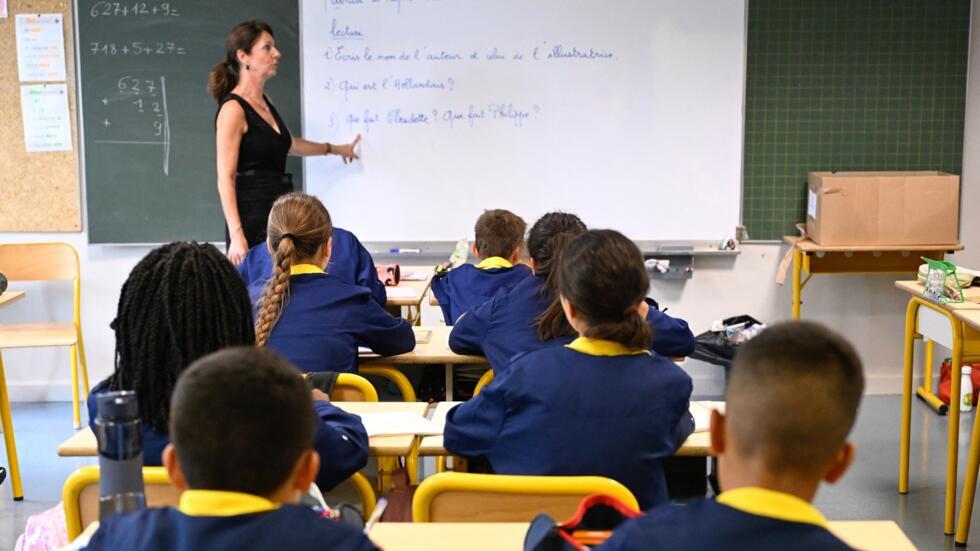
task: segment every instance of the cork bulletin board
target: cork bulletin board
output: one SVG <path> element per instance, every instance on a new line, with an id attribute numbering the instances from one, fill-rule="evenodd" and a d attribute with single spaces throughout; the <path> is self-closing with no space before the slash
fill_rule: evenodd
<path id="1" fill-rule="evenodd" d="M 81 232 L 81 219 L 78 153 L 77 109 L 72 6 L 67 0 L 8 0 L 8 18 L 0 18 L 0 50 L 8 53 L 0 59 L 0 119 L 3 123 L 3 130 L 0 134 L 0 232 Z M 67 84 L 71 125 L 72 150 L 68 151 L 27 153 L 25 145 L 20 99 L 20 86 L 27 83 L 19 82 L 16 52 L 15 17 L 19 13 L 63 13 Z"/>

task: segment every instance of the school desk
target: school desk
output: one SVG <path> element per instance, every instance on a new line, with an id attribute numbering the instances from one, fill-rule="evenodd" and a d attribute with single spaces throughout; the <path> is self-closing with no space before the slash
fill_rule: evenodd
<path id="1" fill-rule="evenodd" d="M 919 387 L 916 392 L 933 410 L 940 411 L 941 401 L 931 392 L 933 342 L 952 350 L 951 366 L 960 366 L 963 362 L 980 361 L 980 331 L 967 326 L 952 314 L 959 310 L 980 310 L 980 289 L 970 288 L 964 290 L 964 302 L 942 304 L 931 302 L 922 296 L 924 288 L 918 281 L 896 281 L 895 286 L 910 295 L 905 318 L 903 378 L 902 426 L 900 457 L 900 470 L 899 493 L 908 494 L 910 436 L 914 341 L 925 340 L 925 352 L 924 385 Z M 959 407 L 949 407 L 946 492 L 944 534 L 954 534 L 959 417 Z M 960 389 L 960 376 L 956 367 L 951 380 L 951 396 L 958 397 Z"/>
<path id="2" fill-rule="evenodd" d="M 377 457 L 409 457 L 412 453 L 417 439 L 416 435 L 370 437 L 369 442 L 369 455 Z M 347 412 L 357 414 L 383 412 L 410 411 L 424 416 L 430 404 L 423 403 L 391 402 L 334 402 L 338 407 Z M 64 457 L 97 456 L 97 444 L 94 432 L 87 426 L 59 445 L 58 450 L 58 455 Z"/>
<path id="3" fill-rule="evenodd" d="M 385 366 L 397 368 L 398 365 L 423 364 L 443 364 L 445 368 L 445 375 L 446 401 L 451 400 L 453 391 L 453 366 L 465 364 L 487 364 L 486 358 L 482 356 L 461 355 L 454 352 L 449 348 L 448 340 L 452 327 L 446 326 L 422 326 L 420 331 L 432 331 L 427 343 L 417 343 L 414 350 L 406 353 L 392 356 L 379 356 L 372 354 L 362 354 L 359 358 L 359 365 Z"/>
<path id="4" fill-rule="evenodd" d="M 446 551 L 464 549 L 471 551 L 521 551 L 529 524 L 525 523 L 378 523 L 371 529 L 369 536 L 375 544 L 387 551 Z M 914 551 L 915 547 L 894 521 L 829 521 L 829 529 L 853 548 L 871 551 Z"/>
<path id="5" fill-rule="evenodd" d="M 21 291 L 4 291 L 0 296 L 0 306 L 4 306 L 11 303 L 24 297 L 25 292 Z"/>
<path id="6" fill-rule="evenodd" d="M 393 315 L 401 317 L 401 310 L 404 306 L 407 311 L 404 317 L 412 325 L 419 325 L 421 320 L 421 305 L 425 295 L 429 288 L 434 271 L 434 266 L 400 266 L 401 274 L 411 273 L 424 279 L 401 280 L 397 286 L 386 287 L 387 300 L 386 307 Z"/>
<path id="7" fill-rule="evenodd" d="M 709 431 L 693 432 L 677 451 L 676 456 L 689 456 L 706 457 L 711 455 Z M 419 447 L 419 456 L 445 456 L 450 454 L 444 447 L 442 435 L 423 437 Z M 444 425 L 446 416 L 449 410 L 461 402 L 446 401 L 435 404 L 432 415 L 432 420 L 439 425 Z"/>
<path id="8" fill-rule="evenodd" d="M 980 466 L 980 423 L 974 422 L 965 481 L 955 539 L 956 544 L 966 545 L 968 537 L 976 489 L 978 470 Z M 962 323 L 971 331 L 980 333 L 980 309 L 966 308 L 961 308 L 953 311 L 954 318 Z"/>
<path id="9" fill-rule="evenodd" d="M 783 240 L 791 246 L 793 261 L 792 284 L 792 319 L 799 320 L 802 301 L 802 291 L 814 274 L 915 274 L 922 262 L 920 257 L 924 256 L 937 260 L 943 260 L 945 253 L 964 249 L 962 244 L 919 246 L 854 245 L 848 246 L 821 246 L 808 239 L 785 235 Z M 802 279 L 803 271 L 807 272 L 807 277 Z"/>

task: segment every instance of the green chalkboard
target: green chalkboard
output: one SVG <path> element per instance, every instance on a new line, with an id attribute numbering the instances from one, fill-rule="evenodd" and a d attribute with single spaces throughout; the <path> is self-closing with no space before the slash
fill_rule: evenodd
<path id="1" fill-rule="evenodd" d="M 967 0 L 749 0 L 742 218 L 751 239 L 778 239 L 783 235 L 796 235 L 795 224 L 805 220 L 807 173 L 811 171 L 900 170 L 940 170 L 961 175 L 971 3 Z"/>
<path id="2" fill-rule="evenodd" d="M 224 241 L 223 219 L 216 187 L 214 124 L 217 104 L 206 90 L 207 75 L 214 65 L 224 59 L 224 40 L 230 28 L 244 20 L 259 19 L 270 23 L 283 56 L 278 75 L 267 83 L 266 91 L 294 135 L 301 134 L 298 2 L 274 0 L 241 2 L 234 0 L 105 1 L 78 0 L 76 6 L 84 168 L 89 242 L 94 243 L 157 243 L 178 240 Z M 291 157 L 287 170 L 293 174 L 296 188 L 302 189 L 302 163 Z"/>

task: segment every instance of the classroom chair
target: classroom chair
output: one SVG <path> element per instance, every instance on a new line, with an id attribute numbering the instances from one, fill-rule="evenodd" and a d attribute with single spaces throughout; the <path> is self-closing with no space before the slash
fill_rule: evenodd
<path id="1" fill-rule="evenodd" d="M 65 512 L 68 541 L 73 541 L 88 525 L 99 520 L 99 481 L 100 469 L 96 466 L 85 466 L 72 473 L 67 479 L 63 488 L 62 498 Z M 179 502 L 179 492 L 171 485 L 169 477 L 164 467 L 143 467 L 143 473 L 147 507 L 156 507 L 177 506 Z M 363 513 L 366 519 L 375 508 L 377 499 L 369 481 L 362 473 L 356 473 L 344 482 L 352 485 L 360 498 Z"/>
<path id="2" fill-rule="evenodd" d="M 495 377 L 491 368 L 481 376 L 474 388 L 473 397 L 477 396 L 483 388 L 491 383 Z M 436 473 L 447 472 L 449 469 L 447 463 L 449 456 L 437 456 L 436 461 Z M 452 456 L 454 465 L 453 470 L 457 472 L 465 472 L 466 468 L 465 459 L 457 456 Z"/>
<path id="3" fill-rule="evenodd" d="M 537 514 L 546 513 L 557 519 L 567 518 L 573 515 L 583 498 L 597 494 L 610 496 L 635 509 L 639 509 L 638 503 L 630 490 L 615 480 L 596 476 L 526 476 L 458 473 L 440 473 L 426 478 L 419 486 L 414 496 L 412 507 L 414 522 L 530 522 Z"/>
<path id="4" fill-rule="evenodd" d="M 402 401 L 407 402 L 417 402 L 417 397 L 413 387 L 407 377 L 401 372 L 393 367 L 370 365 L 359 366 L 358 370 L 361 375 L 370 375 L 385 379 L 394 384 L 398 388 L 402 395 Z"/>
<path id="5" fill-rule="evenodd" d="M 78 255 L 74 248 L 66 243 L 36 243 L 32 244 L 0 244 L 0 271 L 11 281 L 73 280 L 73 319 L 71 323 L 38 323 L 0 324 L 0 353 L 6 348 L 70 347 L 72 400 L 73 404 L 73 422 L 75 430 L 81 428 L 79 402 L 79 371 L 81 375 L 83 392 L 87 395 L 89 386 L 81 328 L 80 303 L 80 272 Z M 23 493 L 2 359 L 0 354 L 0 415 L 8 459 L 14 500 L 22 499 Z"/>

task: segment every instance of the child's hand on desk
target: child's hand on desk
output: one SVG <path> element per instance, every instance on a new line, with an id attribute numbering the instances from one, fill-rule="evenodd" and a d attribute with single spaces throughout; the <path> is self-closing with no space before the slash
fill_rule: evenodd
<path id="1" fill-rule="evenodd" d="M 318 389 L 312 389 L 311 391 L 312 399 L 315 401 L 324 401 L 329 402 L 330 400 L 329 396 L 325 393 Z"/>

